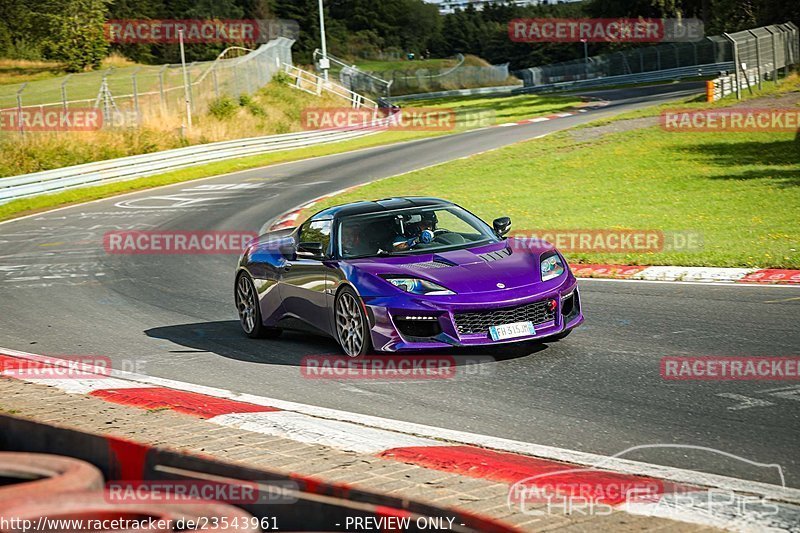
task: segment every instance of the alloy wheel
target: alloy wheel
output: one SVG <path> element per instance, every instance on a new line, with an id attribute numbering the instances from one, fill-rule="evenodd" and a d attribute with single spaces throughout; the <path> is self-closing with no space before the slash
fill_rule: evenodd
<path id="1" fill-rule="evenodd" d="M 348 356 L 354 357 L 359 355 L 362 351 L 364 342 L 363 319 L 359 304 L 355 296 L 348 292 L 344 292 L 337 301 L 336 308 L 336 321 L 337 331 L 341 345 Z"/>
<path id="2" fill-rule="evenodd" d="M 237 284 L 236 297 L 236 302 L 241 324 L 246 333 L 252 334 L 256 327 L 256 298 L 252 283 L 249 280 L 246 275 L 241 275 Z"/>

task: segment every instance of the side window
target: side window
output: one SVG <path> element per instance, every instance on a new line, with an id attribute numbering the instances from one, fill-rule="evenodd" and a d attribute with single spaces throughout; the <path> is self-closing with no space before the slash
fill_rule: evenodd
<path id="1" fill-rule="evenodd" d="M 332 222 L 332 220 L 320 220 L 305 223 L 301 228 L 299 234 L 299 242 L 319 242 L 323 244 L 323 249 L 327 254 L 329 250 Z"/>

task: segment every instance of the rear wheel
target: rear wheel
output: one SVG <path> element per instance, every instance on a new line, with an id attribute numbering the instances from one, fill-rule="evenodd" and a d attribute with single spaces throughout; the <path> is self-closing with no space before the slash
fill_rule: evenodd
<path id="1" fill-rule="evenodd" d="M 371 350 L 371 343 L 367 318 L 359 297 L 351 288 L 345 287 L 338 293 L 335 304 L 335 316 L 337 337 L 340 345 L 347 355 L 353 357 L 365 355 Z"/>
<path id="2" fill-rule="evenodd" d="M 263 326 L 258 297 L 252 280 L 248 274 L 242 273 L 237 280 L 235 294 L 235 301 L 240 320 L 240 325 L 247 336 L 253 338 L 274 338 L 279 336 L 282 331 L 280 328 L 274 328 Z"/>

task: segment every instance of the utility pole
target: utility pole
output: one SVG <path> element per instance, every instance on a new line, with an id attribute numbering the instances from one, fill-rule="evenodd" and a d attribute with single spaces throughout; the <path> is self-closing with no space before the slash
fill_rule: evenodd
<path id="1" fill-rule="evenodd" d="M 323 73 L 323 79 L 328 82 L 328 70 L 330 67 L 330 63 L 327 54 L 326 32 L 325 29 L 323 0 L 319 0 L 319 12 L 320 26 L 321 44 L 322 56 L 320 60 L 320 68 Z"/>

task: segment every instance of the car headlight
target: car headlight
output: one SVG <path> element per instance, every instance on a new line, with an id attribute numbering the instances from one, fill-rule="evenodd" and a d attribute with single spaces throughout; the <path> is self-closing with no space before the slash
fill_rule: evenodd
<path id="1" fill-rule="evenodd" d="M 451 295 L 456 293 L 433 282 L 427 280 L 416 278 L 399 278 L 389 277 L 384 279 L 396 287 L 406 292 L 421 295 Z"/>
<path id="2" fill-rule="evenodd" d="M 551 253 L 541 258 L 541 264 L 540 268 L 542 281 L 547 281 L 561 276 L 566 270 L 561 258 L 557 253 Z"/>

